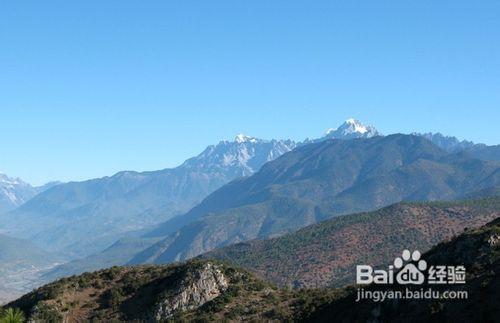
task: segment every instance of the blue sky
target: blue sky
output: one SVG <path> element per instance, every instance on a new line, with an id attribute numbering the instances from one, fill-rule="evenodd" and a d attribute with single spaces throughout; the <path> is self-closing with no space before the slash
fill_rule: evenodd
<path id="1" fill-rule="evenodd" d="M 496 1 L 233 1 L 4 1 L 0 5 L 0 171 L 39 184 L 54 179 L 67 181 L 110 175 L 119 170 L 151 170 L 174 166 L 222 139 L 230 139 L 240 132 L 264 138 L 293 138 L 318 137 L 327 128 L 338 126 L 345 118 L 353 117 L 374 125 L 384 133 L 422 131 L 435 131 L 490 144 L 499 144 L 500 102 L 500 2 Z"/>

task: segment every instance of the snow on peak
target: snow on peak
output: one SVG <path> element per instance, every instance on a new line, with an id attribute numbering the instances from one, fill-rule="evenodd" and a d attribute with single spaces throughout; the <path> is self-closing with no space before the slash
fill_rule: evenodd
<path id="1" fill-rule="evenodd" d="M 344 125 L 348 125 L 350 130 L 353 132 L 357 132 L 363 134 L 367 132 L 368 132 L 368 128 L 358 121 L 352 118 L 350 118 L 345 121 Z"/>
<path id="2" fill-rule="evenodd" d="M 378 131 L 374 127 L 365 125 L 353 118 L 348 118 L 339 128 L 331 128 L 326 131 L 326 137 L 333 138 L 343 139 L 357 138 L 361 137 L 363 138 L 367 138 L 379 135 Z"/>
<path id="3" fill-rule="evenodd" d="M 3 184 L 14 185 L 25 184 L 21 179 L 17 178 L 11 178 L 9 177 L 5 174 L 0 172 L 0 183 Z"/>
<path id="4" fill-rule="evenodd" d="M 243 134 L 238 134 L 235 138 L 234 142 L 235 141 L 237 143 L 242 143 L 249 142 L 253 143 L 257 142 L 257 139 L 255 137 L 251 137 Z"/>

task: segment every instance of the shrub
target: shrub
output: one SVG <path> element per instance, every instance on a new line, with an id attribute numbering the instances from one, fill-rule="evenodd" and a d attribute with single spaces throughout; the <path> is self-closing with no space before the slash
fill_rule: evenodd
<path id="1" fill-rule="evenodd" d="M 24 319 L 24 314 L 18 309 L 9 308 L 7 309 L 2 311 L 0 318 L 0 323 L 19 323 L 24 322 L 25 318 Z"/>

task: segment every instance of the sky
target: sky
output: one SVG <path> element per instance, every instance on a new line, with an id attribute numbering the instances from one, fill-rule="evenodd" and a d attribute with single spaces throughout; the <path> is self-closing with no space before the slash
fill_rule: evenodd
<path id="1" fill-rule="evenodd" d="M 489 144 L 500 144 L 500 1 L 433 1 L 427 0 L 371 1 L 259 1 L 189 1 L 131 1 L 41 1 L 0 1 L 0 171 L 38 185 L 52 180 L 71 181 L 111 175 L 121 170 L 153 170 L 176 166 L 200 152 L 207 146 L 242 133 L 262 138 L 291 138 L 297 140 L 321 136 L 326 129 L 336 127 L 350 116 L 375 126 L 384 134 L 434 131 Z"/>

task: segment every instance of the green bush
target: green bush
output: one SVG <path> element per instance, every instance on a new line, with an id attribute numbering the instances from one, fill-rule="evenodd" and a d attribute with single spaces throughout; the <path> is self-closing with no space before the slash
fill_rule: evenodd
<path id="1" fill-rule="evenodd" d="M 109 290 L 103 295 L 105 301 L 108 306 L 114 309 L 118 308 L 125 298 L 123 291 L 119 288 L 113 288 Z"/>
<path id="2" fill-rule="evenodd" d="M 18 309 L 9 308 L 5 310 L 3 309 L 0 310 L 0 323 L 20 323 L 25 321 L 24 314 Z"/>

